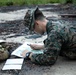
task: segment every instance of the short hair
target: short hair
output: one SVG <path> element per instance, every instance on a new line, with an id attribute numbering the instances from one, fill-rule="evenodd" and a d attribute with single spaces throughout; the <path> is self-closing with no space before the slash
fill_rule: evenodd
<path id="1" fill-rule="evenodd" d="M 45 17 L 42 12 L 38 9 L 34 14 L 35 20 L 43 20 Z"/>
<path id="2" fill-rule="evenodd" d="M 36 17 L 35 20 L 39 20 L 43 21 L 45 17 L 44 16 L 40 16 L 40 15 Z"/>

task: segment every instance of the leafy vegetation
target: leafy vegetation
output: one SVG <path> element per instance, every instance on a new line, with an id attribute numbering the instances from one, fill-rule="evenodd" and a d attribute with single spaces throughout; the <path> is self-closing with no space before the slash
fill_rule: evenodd
<path id="1" fill-rule="evenodd" d="M 42 4 L 55 3 L 68 3 L 69 1 L 73 1 L 73 3 L 76 3 L 76 0 L 0 0 L 0 6 L 4 6 L 17 5 L 33 5 Z"/>

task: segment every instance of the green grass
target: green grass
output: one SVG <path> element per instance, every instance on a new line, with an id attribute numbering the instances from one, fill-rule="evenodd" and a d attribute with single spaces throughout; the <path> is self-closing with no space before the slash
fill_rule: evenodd
<path id="1" fill-rule="evenodd" d="M 73 3 L 76 4 L 76 0 L 73 0 Z"/>
<path id="2" fill-rule="evenodd" d="M 0 6 L 4 6 L 17 5 L 33 5 L 42 4 L 55 3 L 65 3 L 67 1 L 65 0 L 0 0 Z M 74 0 L 74 3 L 76 3 L 76 0 Z"/>

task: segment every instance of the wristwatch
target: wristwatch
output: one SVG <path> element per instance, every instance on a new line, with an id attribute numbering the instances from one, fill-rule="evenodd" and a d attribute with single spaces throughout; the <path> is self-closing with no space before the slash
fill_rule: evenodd
<path id="1" fill-rule="evenodd" d="M 27 52 L 25 58 L 25 59 L 29 60 L 27 59 L 31 59 L 29 57 L 31 53 L 32 52 Z"/>

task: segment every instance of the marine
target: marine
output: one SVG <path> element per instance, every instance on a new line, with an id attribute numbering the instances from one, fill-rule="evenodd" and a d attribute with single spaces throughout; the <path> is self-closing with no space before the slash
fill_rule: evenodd
<path id="1" fill-rule="evenodd" d="M 33 54 L 31 51 L 30 53 L 27 49 L 23 54 L 24 57 L 25 55 L 27 59 L 28 57 L 33 63 L 41 65 L 52 65 L 57 61 L 58 57 L 58 56 L 62 56 L 67 58 L 70 59 L 76 59 L 76 27 L 75 25 L 67 24 L 61 21 L 58 22 L 60 23 L 56 23 L 52 21 L 46 19 L 46 18 L 43 14 L 39 9 L 40 8 L 36 7 L 32 9 L 30 9 L 28 10 L 25 15 L 24 20 L 24 25 L 29 28 L 30 31 L 33 31 L 42 35 L 46 32 L 47 34 L 47 38 L 43 41 L 44 43 L 44 45 L 40 45 L 32 44 L 29 46 L 33 49 L 37 49 L 35 50 L 42 49 L 43 49 L 43 54 Z"/>

